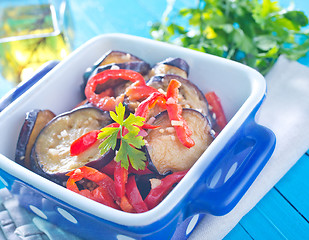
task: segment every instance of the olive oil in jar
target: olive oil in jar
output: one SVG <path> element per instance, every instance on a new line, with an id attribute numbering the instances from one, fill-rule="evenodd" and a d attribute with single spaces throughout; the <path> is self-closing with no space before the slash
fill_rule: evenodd
<path id="1" fill-rule="evenodd" d="M 53 5 L 47 4 L 41 5 L 13 6 L 1 9 L 0 16 L 0 58 L 1 72 L 4 78 L 17 84 L 22 81 L 28 80 L 41 65 L 51 60 L 60 60 L 67 56 L 71 51 L 70 46 L 63 33 L 59 28 L 54 7 Z"/>

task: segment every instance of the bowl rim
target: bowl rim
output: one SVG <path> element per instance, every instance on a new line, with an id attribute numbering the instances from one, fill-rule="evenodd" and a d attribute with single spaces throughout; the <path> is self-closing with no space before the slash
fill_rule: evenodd
<path id="1" fill-rule="evenodd" d="M 93 201 L 71 191 L 66 189 L 63 192 L 63 187 L 56 184 L 12 161 L 0 153 L 0 167 L 10 174 L 20 179 L 35 188 L 47 194 L 80 210 L 108 221 L 127 226 L 144 226 L 149 225 L 167 216 L 186 195 L 190 191 L 194 184 L 201 176 L 203 172 L 201 169 L 205 169 L 205 161 L 197 161 L 187 174 L 173 190 L 173 194 L 169 194 L 158 206 L 144 213 L 135 214 L 119 211 Z M 235 68 L 240 71 L 246 72 L 247 76 L 252 80 L 252 88 L 254 89 L 244 103 L 222 131 L 200 158 L 207 159 L 213 159 L 215 156 L 215 147 L 219 144 L 225 145 L 235 132 L 249 116 L 255 106 L 259 104 L 263 99 L 266 91 L 266 83 L 264 77 L 255 70 L 244 65 L 227 59 L 169 44 L 150 39 L 125 34 L 114 33 L 110 34 L 103 34 L 91 39 L 78 48 L 65 59 L 58 64 L 38 83 L 31 88 L 23 95 L 0 113 L 0 117 L 13 110 L 20 100 L 28 96 L 36 89 L 36 85 L 43 84 L 45 80 L 52 77 L 55 72 L 59 71 L 63 68 L 82 51 L 86 49 L 90 45 L 107 39 L 111 40 L 116 39 L 124 41 L 128 39 L 138 42 L 143 41 L 152 44 L 156 47 L 164 46 L 168 46 L 178 51 L 184 51 L 193 56 L 197 55 L 213 59 L 220 62 L 225 62 L 232 65 Z"/>

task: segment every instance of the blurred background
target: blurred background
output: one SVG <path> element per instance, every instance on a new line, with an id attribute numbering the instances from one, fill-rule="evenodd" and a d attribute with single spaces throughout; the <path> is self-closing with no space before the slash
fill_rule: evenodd
<path id="1" fill-rule="evenodd" d="M 68 54 L 88 40 L 100 34 L 109 33 L 126 33 L 144 37 L 151 38 L 150 30 L 153 23 L 163 21 L 166 16 L 171 16 L 184 7 L 189 8 L 197 5 L 199 1 L 185 0 L 119 0 L 115 1 L 111 0 L 94 0 L 90 1 L 76 0 L 0 0 L 0 97 L 16 86 L 17 84 L 30 78 L 41 65 L 50 60 L 60 60 L 66 57 Z M 307 1 L 295 0 L 278 0 L 281 8 L 298 9 L 303 10 L 308 17 L 309 10 Z"/>

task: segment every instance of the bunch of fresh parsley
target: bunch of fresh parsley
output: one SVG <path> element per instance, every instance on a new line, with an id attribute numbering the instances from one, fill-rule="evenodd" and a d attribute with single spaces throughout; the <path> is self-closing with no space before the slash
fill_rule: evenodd
<path id="1" fill-rule="evenodd" d="M 199 0 L 197 6 L 192 8 L 184 8 L 178 11 L 173 19 L 168 15 L 163 18 L 161 22 L 154 23 L 151 28 L 151 34 L 154 39 L 172 43 L 196 50 L 238 61 L 256 69 L 262 74 L 266 74 L 280 55 L 283 54 L 289 59 L 296 60 L 306 55 L 309 49 L 309 31 L 302 28 L 308 25 L 308 17 L 301 11 L 283 9 L 277 3 L 269 0 Z"/>

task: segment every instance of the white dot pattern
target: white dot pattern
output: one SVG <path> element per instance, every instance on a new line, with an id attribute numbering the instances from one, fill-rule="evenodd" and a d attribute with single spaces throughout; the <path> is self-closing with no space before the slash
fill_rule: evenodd
<path id="1" fill-rule="evenodd" d="M 222 169 L 219 169 L 214 175 L 212 179 L 211 180 L 210 184 L 209 185 L 210 188 L 214 188 L 217 184 L 218 183 L 220 178 L 222 174 Z"/>
<path id="2" fill-rule="evenodd" d="M 65 210 L 61 208 L 57 208 L 57 211 L 66 219 L 71 222 L 75 224 L 79 223 L 78 222 L 75 217 L 73 217 L 70 213 Z"/>
<path id="3" fill-rule="evenodd" d="M 194 215 L 190 221 L 190 223 L 189 223 L 186 231 L 186 235 L 188 235 L 192 232 L 195 227 L 197 223 L 199 218 L 199 214 L 195 214 L 197 215 Z"/>
<path id="4" fill-rule="evenodd" d="M 8 187 L 8 183 L 0 176 L 0 181 L 7 187 Z"/>
<path id="5" fill-rule="evenodd" d="M 123 235 L 117 235 L 117 240 L 134 240 L 136 239 Z"/>
<path id="6" fill-rule="evenodd" d="M 224 182 L 226 182 L 235 172 L 237 168 L 238 163 L 236 161 L 231 167 L 225 177 Z"/>
<path id="7" fill-rule="evenodd" d="M 32 205 L 29 205 L 29 208 L 37 215 L 42 218 L 46 220 L 47 218 L 47 217 L 41 210 L 36 207 Z"/>

